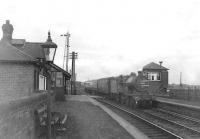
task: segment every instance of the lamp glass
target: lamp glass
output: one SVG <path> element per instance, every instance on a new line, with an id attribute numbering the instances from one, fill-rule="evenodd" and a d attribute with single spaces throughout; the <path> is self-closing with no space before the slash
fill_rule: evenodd
<path id="1" fill-rule="evenodd" d="M 48 61 L 53 62 L 54 60 L 56 49 L 57 48 L 44 48 L 46 61 Z"/>

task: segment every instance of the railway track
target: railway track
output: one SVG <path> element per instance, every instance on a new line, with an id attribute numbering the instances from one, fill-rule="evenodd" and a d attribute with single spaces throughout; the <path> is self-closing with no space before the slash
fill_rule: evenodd
<path id="1" fill-rule="evenodd" d="M 155 114 L 159 116 L 160 117 L 162 117 L 171 121 L 173 121 L 177 123 L 177 124 L 181 124 L 193 129 L 193 130 L 197 130 L 197 132 L 200 132 L 200 120 L 198 119 L 183 115 L 173 112 L 165 110 L 159 109 L 154 109 L 150 110 L 144 110 L 147 112 L 151 114 Z"/>
<path id="2" fill-rule="evenodd" d="M 134 125 L 137 128 L 151 139 L 183 139 L 183 137 L 181 137 L 168 130 L 167 130 L 160 126 L 144 118 L 143 117 L 136 114 L 125 109 L 120 107 L 120 106 L 112 104 L 113 103 L 108 102 L 98 99 L 97 100 L 105 105 L 124 118 L 130 123 Z"/>
<path id="3" fill-rule="evenodd" d="M 173 130 L 184 133 L 183 136 L 185 135 L 190 137 L 193 138 L 200 138 L 200 121 L 197 119 L 192 118 L 178 114 L 177 114 L 173 112 L 168 111 L 159 109 L 155 109 L 151 110 L 144 110 L 139 113 L 147 116 L 149 120 L 151 120 L 155 121 L 156 118 L 156 122 L 161 123 L 161 122 L 169 126 L 166 127 L 170 128 L 171 126 L 172 130 Z"/>

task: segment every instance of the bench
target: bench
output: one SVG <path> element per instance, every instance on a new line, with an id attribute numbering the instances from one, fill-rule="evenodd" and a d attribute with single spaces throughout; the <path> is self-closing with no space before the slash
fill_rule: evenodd
<path id="1" fill-rule="evenodd" d="M 45 105 L 40 106 L 38 109 L 37 108 L 34 112 L 35 116 L 36 127 L 36 130 L 37 136 L 44 136 L 42 135 L 46 134 L 47 128 L 46 124 L 47 116 L 47 106 Z"/>
<path id="2" fill-rule="evenodd" d="M 67 119 L 67 115 L 65 114 L 63 114 L 59 112 L 53 112 L 51 113 L 52 115 L 52 124 L 54 125 L 55 131 L 61 132 L 62 130 L 63 132 L 66 131 L 65 122 L 66 124 Z M 56 119 L 56 121 L 53 120 Z"/>
<path id="3" fill-rule="evenodd" d="M 37 134 L 38 136 L 42 136 L 46 134 L 47 128 L 47 107 L 46 105 L 42 105 L 41 107 L 35 110 L 35 114 L 36 124 L 37 128 L 36 126 L 37 131 L 38 129 Z M 52 132 L 55 134 L 60 134 L 58 133 L 66 131 L 65 122 L 66 124 L 67 119 L 67 115 L 65 114 L 63 114 L 59 112 L 51 112 L 51 122 Z"/>

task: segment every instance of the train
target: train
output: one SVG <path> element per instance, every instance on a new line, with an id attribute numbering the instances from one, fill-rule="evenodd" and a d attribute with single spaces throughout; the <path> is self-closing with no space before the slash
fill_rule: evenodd
<path id="1" fill-rule="evenodd" d="M 151 108 L 154 106 L 154 102 L 155 94 L 159 94 L 166 93 L 168 81 L 168 74 L 167 69 L 162 66 L 155 63 L 150 63 L 143 67 L 143 70 L 138 72 L 138 74 L 132 72 L 130 75 L 123 76 L 123 75 L 112 77 L 102 78 L 85 82 L 85 90 L 87 93 L 105 96 L 106 97 L 117 101 L 120 103 L 124 103 L 134 108 Z"/>
<path id="2" fill-rule="evenodd" d="M 152 107 L 153 101 L 153 96 L 149 94 L 148 89 L 148 82 L 145 76 L 139 75 L 137 76 L 134 74 L 132 72 L 130 76 L 125 76 L 111 77 L 94 80 L 87 82 L 85 89 L 85 91 L 91 94 L 94 94 L 108 97 L 119 102 L 125 102 L 125 101 L 131 105 L 131 107 L 138 108 L 148 108 Z"/>

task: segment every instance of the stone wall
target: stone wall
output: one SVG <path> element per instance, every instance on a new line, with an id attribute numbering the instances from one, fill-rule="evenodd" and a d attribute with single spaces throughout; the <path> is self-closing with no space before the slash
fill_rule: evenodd
<path id="1" fill-rule="evenodd" d="M 47 93 L 43 92 L 44 93 L 36 93 L 30 96 L 18 99 L 6 101 L 0 103 L 0 138 L 3 139 L 37 139 L 36 134 L 36 125 L 34 112 L 37 107 L 38 109 L 42 105 L 47 103 Z"/>

